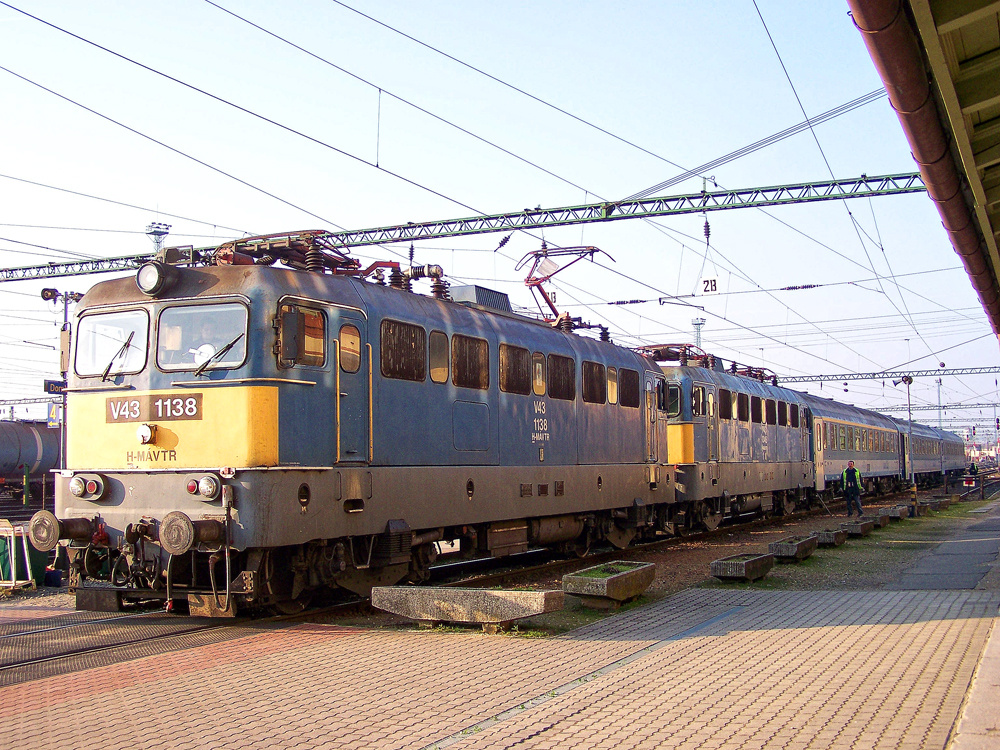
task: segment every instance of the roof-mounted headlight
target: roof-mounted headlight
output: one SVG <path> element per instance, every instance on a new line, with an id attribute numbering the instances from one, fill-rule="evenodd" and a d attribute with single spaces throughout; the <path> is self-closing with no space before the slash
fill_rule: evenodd
<path id="1" fill-rule="evenodd" d="M 137 287 L 146 295 L 155 296 L 167 291 L 176 283 L 179 273 L 177 267 L 155 260 L 143 264 L 137 273 L 136 278 Z"/>

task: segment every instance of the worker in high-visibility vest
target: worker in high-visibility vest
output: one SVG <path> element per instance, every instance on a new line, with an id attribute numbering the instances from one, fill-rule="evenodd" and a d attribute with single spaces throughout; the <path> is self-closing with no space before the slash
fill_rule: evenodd
<path id="1" fill-rule="evenodd" d="M 852 511 L 856 508 L 859 517 L 863 514 L 860 499 L 862 483 L 862 479 L 860 471 L 854 467 L 854 461 L 849 461 L 847 467 L 842 474 L 842 489 L 847 502 L 847 517 L 852 516 Z"/>

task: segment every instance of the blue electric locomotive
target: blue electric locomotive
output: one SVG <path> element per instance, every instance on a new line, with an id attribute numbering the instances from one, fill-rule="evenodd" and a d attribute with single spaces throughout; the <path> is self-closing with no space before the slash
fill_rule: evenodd
<path id="1" fill-rule="evenodd" d="M 468 555 L 505 556 L 542 544 L 583 555 L 595 541 L 624 547 L 636 537 L 716 526 L 728 513 L 790 511 L 830 481 L 816 472 L 814 412 L 830 418 L 806 395 L 723 369 L 707 357 L 687 362 L 687 348 L 627 349 L 513 313 L 505 295 L 476 287 L 448 290 L 439 268 L 380 263 L 363 270 L 310 233 L 248 239 L 208 251 L 169 249 L 130 278 L 100 282 L 77 305 L 68 381 L 66 467 L 56 479 L 56 511 L 36 513 L 29 531 L 39 550 L 66 545 L 80 607 L 114 606 L 124 597 L 186 600 L 195 612 L 220 616 L 244 608 L 299 609 L 319 590 L 334 587 L 366 594 L 372 586 L 425 579 L 441 541 L 453 541 Z M 414 294 L 411 283 L 430 278 L 431 295 Z M 86 586 L 86 578 L 108 578 L 115 588 Z M 656 364 L 680 352 L 686 360 L 676 367 Z M 273 267 L 276 256 L 291 268 Z"/>

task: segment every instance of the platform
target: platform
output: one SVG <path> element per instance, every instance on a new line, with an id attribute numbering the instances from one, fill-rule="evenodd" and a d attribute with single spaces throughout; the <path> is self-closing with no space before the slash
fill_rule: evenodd
<path id="1" fill-rule="evenodd" d="M 21 748 L 83 747 L 118 748 L 383 748 L 387 749 L 668 748 L 733 750 L 859 748 L 981 750 L 1000 746 L 1000 649 L 998 560 L 987 561 L 989 539 L 1000 538 L 1000 507 L 995 503 L 975 531 L 960 538 L 977 550 L 971 561 L 985 574 L 961 590 L 952 567 L 936 582 L 918 565 L 902 589 L 857 591 L 776 591 L 719 587 L 691 589 L 557 637 L 487 636 L 475 631 L 368 630 L 312 624 L 248 633 L 230 640 L 0 688 L 0 734 L 7 746 Z M 912 578 L 924 581 L 925 590 L 909 589 Z M 946 545 L 935 552 L 958 559 Z"/>

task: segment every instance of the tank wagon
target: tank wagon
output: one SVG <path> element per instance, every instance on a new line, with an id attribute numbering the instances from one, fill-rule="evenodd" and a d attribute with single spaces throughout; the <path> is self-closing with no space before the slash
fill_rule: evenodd
<path id="1" fill-rule="evenodd" d="M 25 476 L 28 476 L 30 498 L 36 500 L 52 496 L 53 482 L 50 472 L 59 466 L 60 434 L 58 429 L 49 428 L 44 421 L 5 421 L 0 421 L 0 489 L 7 489 L 16 500 L 22 499 L 25 491 Z"/>
<path id="2" fill-rule="evenodd" d="M 426 579 L 441 540 L 456 542 L 464 554 L 500 557 L 543 545 L 582 555 L 597 541 L 624 547 L 637 537 L 715 527 L 729 514 L 790 511 L 828 489 L 846 451 L 816 455 L 817 426 L 830 416 L 806 395 L 764 381 L 757 372 L 729 369 L 687 346 L 632 350 L 513 313 L 505 295 L 477 287 L 447 288 L 439 268 L 379 263 L 367 269 L 306 234 L 254 238 L 207 251 L 186 251 L 176 265 L 174 248 L 130 278 L 101 282 L 77 305 L 69 373 L 66 468 L 56 478 L 56 513 L 38 512 L 29 533 L 39 550 L 66 544 L 79 605 L 103 606 L 85 578 L 108 578 L 126 598 L 186 599 L 193 611 L 212 616 L 265 607 L 285 612 L 303 607 L 317 590 L 338 587 L 365 595 L 373 586 Z M 409 286 L 417 278 L 431 279 L 431 295 L 415 294 Z M 866 412 L 870 424 L 888 428 L 895 423 Z"/>

